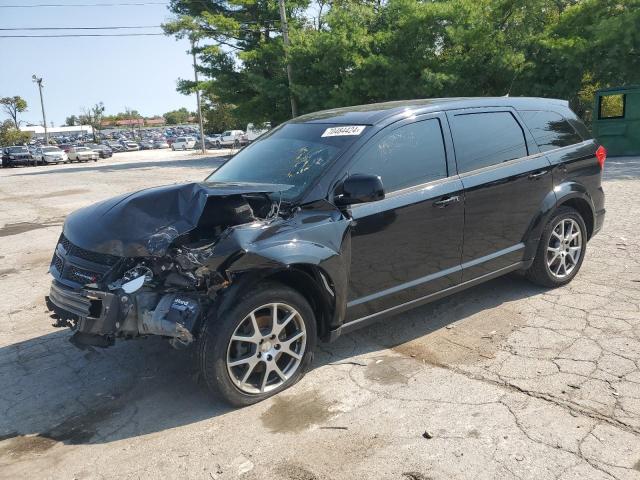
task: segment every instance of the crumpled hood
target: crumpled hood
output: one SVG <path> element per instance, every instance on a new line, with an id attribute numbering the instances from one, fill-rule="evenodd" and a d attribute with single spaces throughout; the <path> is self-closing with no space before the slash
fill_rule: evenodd
<path id="1" fill-rule="evenodd" d="M 215 196 L 220 197 L 253 193 L 269 193 L 287 190 L 291 185 L 235 183 L 185 183 L 152 188 L 118 196 L 75 211 L 66 218 L 63 231 L 66 238 L 79 247 L 95 252 L 127 257 L 148 256 L 162 256 L 175 238 L 196 228 L 204 209 L 208 198 Z"/>

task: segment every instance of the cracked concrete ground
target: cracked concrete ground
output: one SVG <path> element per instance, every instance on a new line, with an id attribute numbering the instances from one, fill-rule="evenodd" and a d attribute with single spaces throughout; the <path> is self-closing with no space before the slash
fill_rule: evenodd
<path id="1" fill-rule="evenodd" d="M 96 165 L 0 170 L 0 290 L 4 298 L 0 306 L 0 478 L 98 478 L 289 479 L 293 480 L 348 479 L 640 479 L 640 158 L 609 159 L 606 169 L 607 217 L 603 231 L 590 242 L 582 271 L 569 286 L 555 290 L 543 290 L 516 276 L 502 278 L 343 337 L 333 344 L 321 345 L 312 371 L 295 387 L 263 403 L 236 411 L 210 400 L 198 382 L 190 351 L 176 351 L 155 339 L 123 342 L 108 350 L 79 351 L 68 343 L 69 332 L 51 328 L 42 299 L 49 289 L 48 264 L 65 215 L 76 208 L 125 191 L 180 180 L 200 179 L 218 163 L 216 159 L 164 153 L 162 161 L 126 153 Z"/>

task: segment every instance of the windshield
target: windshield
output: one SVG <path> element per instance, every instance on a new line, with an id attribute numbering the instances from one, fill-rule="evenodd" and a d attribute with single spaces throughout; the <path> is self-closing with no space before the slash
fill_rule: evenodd
<path id="1" fill-rule="evenodd" d="M 46 152 L 59 152 L 60 150 L 59 148 L 55 147 L 45 147 L 41 149 L 43 150 L 41 151 Z"/>
<path id="2" fill-rule="evenodd" d="M 28 149 L 25 147 L 10 147 L 9 149 L 9 153 L 28 153 Z"/>
<path id="3" fill-rule="evenodd" d="M 76 147 L 76 151 L 89 151 L 89 148 L 85 147 Z"/>
<path id="4" fill-rule="evenodd" d="M 241 151 L 208 177 L 206 181 L 215 182 L 262 183 L 292 185 L 292 187 L 282 193 L 282 199 L 289 201 L 300 196 L 328 167 L 332 162 L 361 135 L 365 127 L 355 127 L 356 134 L 344 134 L 344 132 L 337 132 L 335 127 L 344 127 L 344 125 L 324 124 L 299 124 L 291 123 L 272 131 Z"/>

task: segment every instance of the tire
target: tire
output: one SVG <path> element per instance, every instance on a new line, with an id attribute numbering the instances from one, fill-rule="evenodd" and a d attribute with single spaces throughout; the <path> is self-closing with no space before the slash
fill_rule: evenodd
<path id="1" fill-rule="evenodd" d="M 197 349 L 198 365 L 206 385 L 210 392 L 233 406 L 242 407 L 257 403 L 290 387 L 302 378 L 311 364 L 316 343 L 316 322 L 314 312 L 304 297 L 296 291 L 278 283 L 266 283 L 254 289 L 248 289 L 221 311 L 210 313 L 198 341 Z M 277 337 L 271 336 L 273 325 L 272 304 L 278 304 L 277 310 L 279 320 L 291 317 Z M 253 332 L 249 338 L 256 337 L 261 341 L 245 341 L 231 340 L 235 333 L 237 338 L 245 336 L 247 330 Z M 286 379 L 282 378 L 275 370 L 266 371 L 267 365 L 276 365 Z M 260 330 L 257 334 L 251 317 L 252 312 Z M 228 361 L 239 361 L 237 366 L 228 365 Z M 242 383 L 242 377 L 249 373 L 246 383 Z M 298 360 L 289 354 L 287 350 L 299 356 Z M 284 346 L 288 338 L 292 347 Z M 265 372 L 267 376 L 266 386 L 264 382 Z M 295 340 L 296 335 L 301 339 Z"/>
<path id="2" fill-rule="evenodd" d="M 587 231 L 585 223 L 581 215 L 571 207 L 560 207 L 553 215 L 545 227 L 540 240 L 533 263 L 526 272 L 526 277 L 535 284 L 550 288 L 555 288 L 568 284 L 577 274 L 585 257 L 587 241 Z M 580 235 L 566 244 L 559 239 L 559 233 L 565 233 L 564 238 L 573 237 L 578 230 Z M 563 222 L 562 232 L 560 228 L 560 222 Z M 577 240 L 581 249 L 577 250 Z M 565 266 L 562 268 L 563 261 Z"/>
<path id="3" fill-rule="evenodd" d="M 220 149 L 221 147 L 221 143 L 218 141 L 216 141 L 215 145 L 216 149 Z"/>
<path id="4" fill-rule="evenodd" d="M 238 149 L 240 146 L 240 142 L 236 139 L 234 142 L 233 147 L 234 145 L 234 149 Z"/>

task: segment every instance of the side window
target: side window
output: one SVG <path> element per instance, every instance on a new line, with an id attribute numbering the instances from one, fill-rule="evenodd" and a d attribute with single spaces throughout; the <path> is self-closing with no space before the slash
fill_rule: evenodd
<path id="1" fill-rule="evenodd" d="M 383 132 L 378 136 L 374 137 L 357 155 L 356 159 L 349 170 L 353 174 L 367 174 L 380 176 L 386 192 L 393 191 L 417 185 L 442 178 L 447 177 L 446 157 L 441 126 L 439 119 L 430 119 L 405 125 L 389 132 Z"/>
<path id="2" fill-rule="evenodd" d="M 609 95 L 604 95 L 599 98 L 598 118 L 603 119 L 624 118 L 625 114 L 625 110 L 626 96 L 623 94 L 613 94 Z"/>
<path id="3" fill-rule="evenodd" d="M 486 112 L 482 113 L 467 113 L 454 115 L 451 125 L 459 174 L 488 166 L 526 156 L 528 155 L 527 147 L 522 129 L 510 112 Z"/>
<path id="4" fill-rule="evenodd" d="M 560 115 L 554 112 L 544 111 L 519 111 L 520 115 L 529 129 L 540 149 L 543 152 L 570 145 L 579 143 L 583 140 L 576 132 L 569 122 Z"/>

